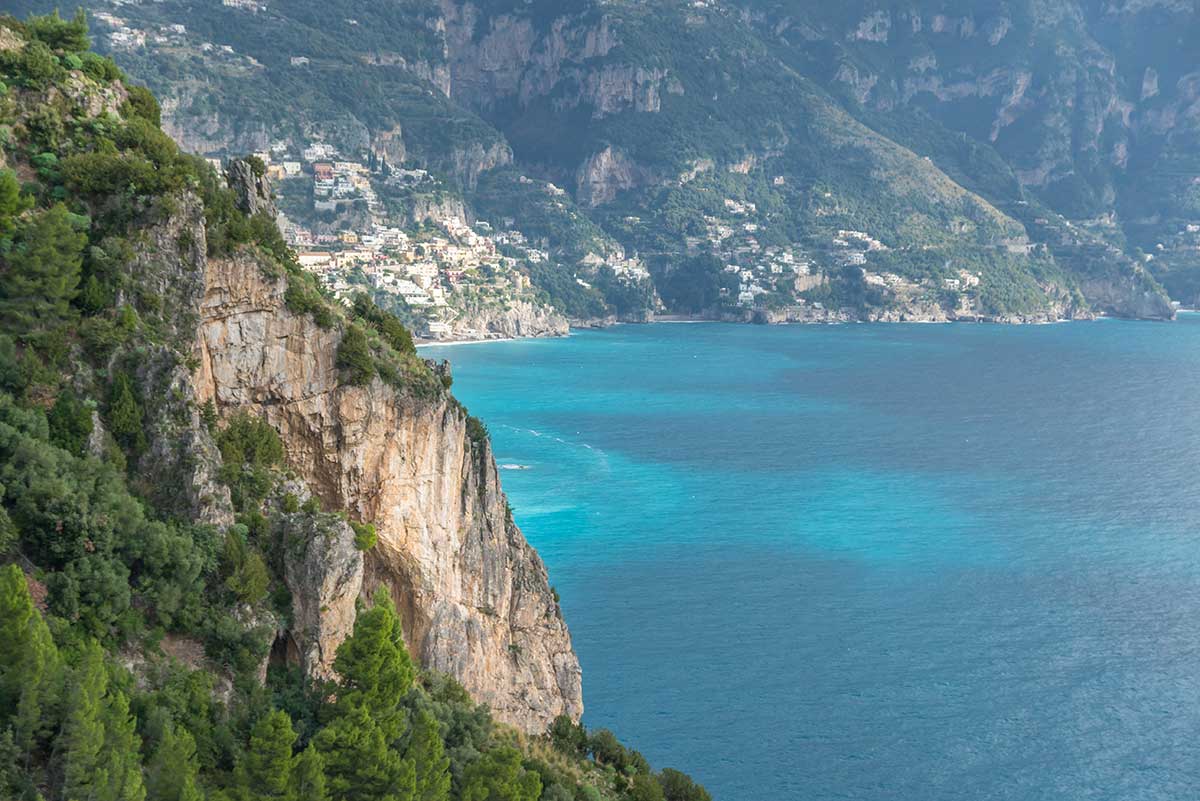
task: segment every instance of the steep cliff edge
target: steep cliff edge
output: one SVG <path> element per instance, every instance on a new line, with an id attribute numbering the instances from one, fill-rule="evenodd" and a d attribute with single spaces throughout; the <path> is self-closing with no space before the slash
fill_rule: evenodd
<path id="1" fill-rule="evenodd" d="M 377 525 L 378 543 L 365 560 L 364 590 L 386 585 L 402 613 L 409 647 L 426 667 L 450 673 L 501 719 L 530 731 L 542 731 L 560 712 L 578 718 L 582 712 L 581 671 L 542 562 L 510 518 L 488 443 L 469 438 L 467 415 L 446 392 L 433 399 L 413 397 L 375 380 L 363 387 L 340 384 L 336 361 L 340 332 L 318 327 L 309 317 L 289 311 L 285 302 L 287 280 L 268 278 L 255 258 L 246 255 L 208 261 L 196 346 L 199 365 L 193 380 L 200 404 L 212 400 L 222 415 L 245 409 L 265 417 L 281 434 L 290 464 L 328 508 L 345 509 L 356 519 Z M 321 643 L 320 652 L 332 653 L 335 643 Z M 341 582 L 353 592 L 356 581 Z"/>

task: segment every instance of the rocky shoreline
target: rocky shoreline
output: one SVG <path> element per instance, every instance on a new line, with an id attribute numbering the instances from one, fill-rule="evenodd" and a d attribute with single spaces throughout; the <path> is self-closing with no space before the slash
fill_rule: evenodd
<path id="1" fill-rule="evenodd" d="M 1040 325 L 1093 320 L 1102 318 L 1154 320 L 1167 321 L 1175 319 L 1175 314 L 1143 317 L 1101 313 L 1084 309 L 1050 310 L 1041 313 L 994 315 L 975 313 L 951 312 L 935 307 L 919 309 L 871 309 L 864 314 L 857 310 L 843 309 L 835 310 L 803 307 L 807 312 L 802 314 L 756 310 L 717 310 L 702 314 L 663 314 L 651 315 L 644 319 L 622 319 L 615 316 L 583 320 L 568 319 L 566 328 L 524 333 L 492 331 L 478 337 L 455 336 L 447 339 L 417 339 L 418 346 L 467 344 L 525 339 L 563 337 L 576 330 L 599 330 L 625 324 L 674 323 L 696 323 L 713 322 L 761 325 L 823 325 L 861 323 L 981 323 L 1003 325 Z"/>

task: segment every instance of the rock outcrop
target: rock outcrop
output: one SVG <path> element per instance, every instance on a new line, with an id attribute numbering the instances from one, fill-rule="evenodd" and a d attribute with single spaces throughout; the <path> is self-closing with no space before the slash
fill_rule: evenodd
<path id="1" fill-rule="evenodd" d="M 211 400 L 223 415 L 244 409 L 266 418 L 281 434 L 290 466 L 329 509 L 344 509 L 354 518 L 377 526 L 378 543 L 365 559 L 362 590 L 387 587 L 402 614 L 409 648 L 424 666 L 454 675 L 479 701 L 489 704 L 498 718 L 528 731 L 541 731 L 561 712 L 576 718 L 582 713 L 581 671 L 543 563 L 512 521 L 488 443 L 470 438 L 466 413 L 448 393 L 425 399 L 400 392 L 377 379 L 365 387 L 341 385 L 335 361 L 340 332 L 317 327 L 310 318 L 290 312 L 285 304 L 286 279 L 266 277 L 255 256 L 245 254 L 208 262 L 195 351 L 199 365 L 193 379 L 199 403 Z M 305 573 L 317 608 L 351 604 L 358 581 L 334 566 L 334 578 L 308 566 L 306 557 L 291 568 L 294 576 Z M 304 656 L 315 670 L 322 670 L 345 627 L 322 627 L 314 638 L 304 635 Z M 311 617 L 304 600 L 301 617 Z"/>
<path id="2" fill-rule="evenodd" d="M 256 170 L 256 166 L 246 159 L 232 159 L 226 168 L 226 178 L 229 185 L 237 195 L 238 207 L 248 215 L 265 214 L 273 219 L 277 212 L 271 188 L 268 180 Z"/>
<path id="3" fill-rule="evenodd" d="M 468 309 L 453 322 L 451 338 L 495 339 L 566 336 L 569 332 L 569 320 L 546 305 L 524 300 L 515 300 L 501 308 L 480 308 Z"/>
<path id="4" fill-rule="evenodd" d="M 211 525 L 223 529 L 235 521 L 229 487 L 220 478 L 221 456 L 213 436 L 201 418 L 189 371 L 176 361 L 175 354 L 165 348 L 149 353 L 135 369 L 138 385 L 146 388 L 147 450 L 139 457 L 137 474 L 146 478 L 140 482 L 143 496 L 165 515 Z"/>
<path id="5" fill-rule="evenodd" d="M 1113 316 L 1137 319 L 1166 320 L 1175 319 L 1175 310 L 1166 296 L 1156 287 L 1147 285 L 1133 276 L 1116 276 L 1102 279 L 1086 279 L 1081 282 L 1082 290 L 1091 303 L 1102 312 Z"/>
<path id="6" fill-rule="evenodd" d="M 646 178 L 645 171 L 621 150 L 609 146 L 591 156 L 579 169 L 576 176 L 576 198 L 579 204 L 586 207 L 595 207 L 614 200 L 619 193 L 640 185 Z"/>
<path id="7" fill-rule="evenodd" d="M 276 534 L 284 544 L 284 562 L 285 580 L 292 597 L 292 619 L 290 629 L 276 642 L 276 651 L 282 644 L 286 660 L 300 664 L 307 675 L 322 679 L 334 679 L 333 666 L 337 647 L 352 632 L 356 614 L 356 601 L 363 586 L 364 566 L 363 553 L 356 548 L 354 532 L 345 521 L 334 515 L 289 514 L 281 516 L 276 522 Z"/>

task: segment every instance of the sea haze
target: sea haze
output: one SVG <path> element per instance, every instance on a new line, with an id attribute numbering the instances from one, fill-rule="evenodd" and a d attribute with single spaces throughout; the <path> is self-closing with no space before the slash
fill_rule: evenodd
<path id="1" fill-rule="evenodd" d="M 775 799 L 1178 799 L 1196 796 L 1200 764 L 1200 315 L 1185 315 L 1175 324 L 1104 321 L 1040 327 L 866 325 L 831 327 L 756 327 L 707 324 L 627 326 L 565 338 L 423 349 L 423 356 L 452 360 L 456 395 L 488 423 L 517 521 L 548 564 L 582 661 L 588 727 L 609 727 L 658 766 L 678 766 L 706 784 L 719 801 Z"/>

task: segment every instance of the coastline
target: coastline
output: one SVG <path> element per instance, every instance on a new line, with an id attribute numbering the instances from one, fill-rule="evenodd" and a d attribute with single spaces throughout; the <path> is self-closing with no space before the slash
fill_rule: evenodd
<path id="1" fill-rule="evenodd" d="M 1165 318 L 1134 318 L 1098 313 L 1093 315 L 1072 317 L 1013 319 L 979 318 L 938 318 L 920 317 L 912 319 L 859 319 L 832 315 L 825 318 L 763 322 L 715 316 L 657 314 L 643 321 L 616 321 L 601 325 L 587 324 L 571 326 L 569 333 L 564 334 L 468 339 L 435 340 L 416 338 L 413 342 L 418 349 L 439 346 L 451 346 L 564 338 L 572 336 L 575 331 L 601 330 L 622 325 L 662 325 L 711 324 L 782 326 L 854 325 L 873 324 L 946 325 L 961 324 L 1010 326 L 1036 326 L 1114 320 L 1157 322 L 1172 322 Z M 1177 309 L 1177 315 L 1200 314 L 1200 309 Z"/>
<path id="2" fill-rule="evenodd" d="M 454 346 L 516 341 L 518 340 L 559 338 L 562 337 L 502 337 L 498 338 L 461 339 L 447 340 L 414 339 L 414 346 L 419 349 L 424 347 L 441 346 Z"/>

